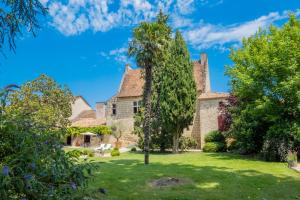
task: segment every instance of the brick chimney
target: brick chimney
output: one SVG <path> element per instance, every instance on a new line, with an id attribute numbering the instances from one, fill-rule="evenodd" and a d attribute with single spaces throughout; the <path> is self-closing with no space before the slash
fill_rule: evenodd
<path id="1" fill-rule="evenodd" d="M 205 86 L 204 91 L 206 94 L 207 92 L 211 92 L 210 82 L 209 69 L 208 61 L 208 57 L 206 53 L 201 53 L 200 56 L 200 64 L 205 67 L 204 68 Z"/>

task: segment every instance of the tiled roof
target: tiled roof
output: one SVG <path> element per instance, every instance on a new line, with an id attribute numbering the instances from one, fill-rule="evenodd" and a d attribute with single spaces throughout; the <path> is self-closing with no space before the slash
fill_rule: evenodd
<path id="1" fill-rule="evenodd" d="M 72 126 L 79 127 L 93 127 L 101 125 L 104 125 L 106 122 L 106 120 L 102 118 L 102 119 L 86 118 L 82 118 L 76 121 L 72 122 Z"/>
<path id="2" fill-rule="evenodd" d="M 83 127 L 92 127 L 105 124 L 106 122 L 107 121 L 103 118 L 96 119 L 96 112 L 93 110 L 85 110 L 81 112 L 75 119 L 71 120 L 72 124 L 72 126 Z"/>
<path id="3" fill-rule="evenodd" d="M 142 96 L 143 92 L 144 79 L 141 78 L 141 69 L 135 69 L 137 70 L 129 69 L 125 72 L 122 84 L 119 92 L 117 96 L 118 97 L 133 97 Z"/>
<path id="4" fill-rule="evenodd" d="M 83 118 L 94 118 L 95 120 L 96 116 L 96 112 L 93 110 L 85 110 L 81 112 L 77 117 L 72 120 L 72 121 L 76 121 Z"/>
<path id="5" fill-rule="evenodd" d="M 225 98 L 229 97 L 229 93 L 218 93 L 211 92 L 207 93 L 202 93 L 199 97 L 198 99 L 201 100 L 214 99 Z"/>
<path id="6" fill-rule="evenodd" d="M 122 81 L 120 90 L 117 96 L 118 97 L 137 97 L 142 96 L 143 92 L 144 79 L 142 78 L 141 77 L 141 69 L 137 69 L 133 70 L 134 69 L 128 69 L 125 73 Z M 194 65 L 193 69 L 195 81 L 196 83 L 197 91 L 204 91 L 205 82 L 204 75 L 205 66 L 200 64 L 198 61 L 194 61 L 193 64 Z"/>

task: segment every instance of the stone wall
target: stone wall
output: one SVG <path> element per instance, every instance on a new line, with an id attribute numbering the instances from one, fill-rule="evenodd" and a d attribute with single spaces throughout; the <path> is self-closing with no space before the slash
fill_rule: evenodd
<path id="1" fill-rule="evenodd" d="M 72 114 L 70 118 L 70 120 L 71 120 L 78 116 L 82 111 L 89 110 L 93 110 L 81 97 L 77 97 L 79 98 L 76 98 L 75 102 L 71 104 L 72 110 Z"/>
<path id="2" fill-rule="evenodd" d="M 200 148 L 203 148 L 205 135 L 211 131 L 216 130 L 218 130 L 218 118 L 219 112 L 218 110 L 219 102 L 225 100 L 225 98 L 219 98 L 215 99 L 211 99 L 199 100 L 199 112 L 198 110 L 200 117 L 200 128 L 201 140 Z"/>
<path id="3" fill-rule="evenodd" d="M 131 133 L 133 130 L 134 123 L 134 119 L 133 102 L 135 101 L 139 101 L 143 98 L 139 97 L 121 98 L 114 97 L 107 102 L 106 109 L 106 113 L 107 125 L 117 124 L 122 131 L 126 133 Z M 116 115 L 113 115 L 112 110 L 112 105 L 116 103 Z"/>

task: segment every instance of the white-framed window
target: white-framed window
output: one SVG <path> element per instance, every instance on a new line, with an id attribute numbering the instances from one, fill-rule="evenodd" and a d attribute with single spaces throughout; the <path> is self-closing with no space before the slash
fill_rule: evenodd
<path id="1" fill-rule="evenodd" d="M 133 104 L 133 112 L 134 114 L 138 113 L 139 110 L 141 105 L 141 101 L 134 101 Z"/>
<path id="2" fill-rule="evenodd" d="M 112 104 L 112 115 L 116 115 L 117 113 L 117 105 L 116 104 Z"/>

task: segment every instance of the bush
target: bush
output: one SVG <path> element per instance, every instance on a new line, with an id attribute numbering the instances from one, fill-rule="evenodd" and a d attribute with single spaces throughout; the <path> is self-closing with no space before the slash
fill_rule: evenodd
<path id="1" fill-rule="evenodd" d="M 235 151 L 237 148 L 237 141 L 233 138 L 226 138 L 226 147 L 228 151 Z"/>
<path id="2" fill-rule="evenodd" d="M 111 152 L 111 156 L 114 156 L 112 157 L 116 156 L 120 156 L 120 152 L 118 148 L 114 148 Z"/>
<path id="3" fill-rule="evenodd" d="M 131 152 L 136 152 L 137 151 L 136 147 L 132 147 L 131 150 Z"/>
<path id="4" fill-rule="evenodd" d="M 207 143 L 206 143 L 203 149 L 203 152 L 220 152 L 225 151 L 226 148 L 224 143 L 218 142 L 209 142 Z"/>
<path id="5" fill-rule="evenodd" d="M 269 138 L 271 139 L 267 139 L 264 144 L 261 152 L 261 156 L 262 156 L 264 160 L 269 161 L 279 161 L 283 162 L 287 161 L 287 159 L 289 148 L 286 140 L 279 138 Z"/>
<path id="6" fill-rule="evenodd" d="M 31 82 L 25 84 L 17 90 L 6 88 L 0 92 L 0 193 L 1 199 L 22 199 L 39 200 L 66 199 L 70 200 L 75 199 L 76 192 L 85 187 L 91 174 L 92 165 L 88 162 L 82 163 L 78 160 L 78 152 L 65 153 L 60 139 L 64 137 L 66 133 L 66 128 L 69 123 L 68 117 L 71 115 L 71 105 L 70 103 L 73 98 L 69 91 L 60 87 L 51 79 L 43 75 L 41 77 Z"/>
<path id="7" fill-rule="evenodd" d="M 86 155 L 90 157 L 94 157 L 94 152 L 92 150 L 88 149 L 84 149 L 83 151 L 82 149 L 82 155 Z"/>
<path id="8" fill-rule="evenodd" d="M 211 142 L 218 142 L 225 143 L 225 138 L 223 134 L 219 131 L 212 131 L 208 133 L 205 137 L 205 141 L 206 143 Z"/>
<path id="9" fill-rule="evenodd" d="M 197 143 L 196 142 L 193 138 L 189 137 L 182 136 L 179 141 L 179 149 L 181 149 L 181 151 L 187 150 L 190 149 L 195 149 L 197 147 Z"/>

